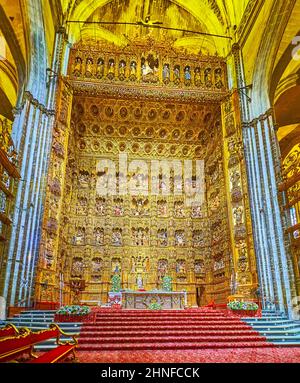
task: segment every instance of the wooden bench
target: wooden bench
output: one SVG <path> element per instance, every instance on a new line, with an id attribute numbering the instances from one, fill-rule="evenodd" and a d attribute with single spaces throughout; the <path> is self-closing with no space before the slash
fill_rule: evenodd
<path id="1" fill-rule="evenodd" d="M 0 329 L 0 338 L 2 338 L 17 335 L 19 332 L 17 328 L 12 324 L 7 324 L 5 327 L 1 328 Z"/>
<path id="2" fill-rule="evenodd" d="M 78 343 L 74 334 L 66 334 L 55 324 L 51 324 L 48 329 L 42 330 L 37 332 L 33 332 L 27 328 L 20 329 L 18 334 L 14 336 L 10 336 L 2 339 L 0 339 L 0 362 L 11 361 L 15 360 L 25 354 L 28 354 L 29 359 L 28 363 L 54 363 L 60 360 L 64 360 L 67 356 L 72 355 L 75 360 L 75 349 Z M 51 338 L 56 338 L 57 347 L 54 349 L 39 356 L 36 356 L 33 352 L 34 345 Z M 73 342 L 62 342 L 60 339 L 61 334 L 73 338 Z"/>

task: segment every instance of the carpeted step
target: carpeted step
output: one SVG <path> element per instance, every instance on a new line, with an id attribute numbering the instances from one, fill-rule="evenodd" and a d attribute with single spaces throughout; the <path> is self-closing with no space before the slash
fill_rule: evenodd
<path id="1" fill-rule="evenodd" d="M 80 351 L 101 351 L 170 350 L 228 348 L 243 348 L 272 347 L 272 343 L 267 342 L 266 338 L 251 328 L 249 324 L 244 322 L 238 317 L 231 317 L 220 311 L 201 310 L 181 311 L 160 311 L 156 312 L 145 310 L 132 311 L 123 310 L 116 312 L 95 312 L 94 323 L 88 322 L 83 324 L 80 335 L 78 349 Z"/>
<path id="2" fill-rule="evenodd" d="M 258 336 L 254 334 L 253 335 L 243 336 L 239 335 L 225 336 L 222 334 L 214 334 L 216 335 L 204 336 L 188 336 L 184 335 L 178 336 L 163 336 L 157 337 L 153 336 L 131 337 L 127 337 L 123 336 L 106 338 L 93 336 L 95 337 L 84 338 L 80 337 L 79 344 L 107 344 L 117 342 L 118 344 L 123 343 L 139 343 L 143 344 L 150 343 L 159 343 L 188 342 L 190 343 L 217 342 L 265 342 L 266 338 L 259 335 Z"/>
<path id="3" fill-rule="evenodd" d="M 240 326 L 232 325 L 223 325 L 222 327 L 209 324 L 204 324 L 206 325 L 200 324 L 202 325 L 188 325 L 189 330 L 193 331 L 201 330 L 205 329 L 206 330 L 216 331 L 221 329 L 224 330 L 248 330 L 252 328 L 247 325 L 238 325 Z M 82 327 L 82 332 L 109 331 L 120 330 L 125 331 L 129 331 L 134 328 L 131 326 L 121 326 L 117 327 L 108 325 L 100 327 L 99 325 L 90 325 L 84 324 Z M 183 331 L 183 325 L 178 325 L 174 326 L 174 325 L 165 324 L 164 326 L 152 325 L 154 326 L 145 325 L 147 326 L 135 326 L 136 331 L 145 330 L 147 331 L 152 330 L 159 330 L 163 331 L 172 330 L 178 330 Z"/>
<path id="4" fill-rule="evenodd" d="M 155 336 L 182 336 L 183 334 L 186 336 L 190 335 L 193 336 L 208 336 L 212 334 L 212 331 L 208 330 L 207 331 L 203 330 L 198 331 L 196 330 L 186 330 L 182 331 L 182 329 L 177 331 L 173 329 L 171 330 L 158 331 L 154 330 L 134 331 L 131 330 L 127 331 L 104 331 L 94 329 L 94 331 L 82 331 L 80 335 L 81 338 L 90 338 L 92 334 L 95 337 L 101 338 L 118 337 L 118 338 L 122 336 L 127 337 Z M 219 336 L 228 336 L 233 335 L 250 336 L 254 335 L 258 336 L 260 334 L 256 331 L 248 330 L 220 330 L 215 332 Z"/>
<path id="5" fill-rule="evenodd" d="M 263 342 L 265 341 L 257 342 L 206 342 L 201 343 L 181 342 L 176 342 L 170 343 L 130 343 L 124 344 L 115 342 L 108 344 L 109 343 L 103 344 L 79 344 L 77 350 L 80 351 L 102 351 L 133 350 L 157 350 L 198 349 L 203 349 L 240 348 L 246 348 L 269 347 L 274 347 L 273 343 Z"/>
<path id="6" fill-rule="evenodd" d="M 176 323 L 180 324 L 185 323 L 189 324 L 192 323 L 210 323 L 212 322 L 221 324 L 224 323 L 230 323 L 235 324 L 242 323 L 238 319 L 227 317 L 229 318 L 218 318 L 214 319 L 208 318 L 185 318 L 181 319 L 175 318 L 177 319 L 165 318 L 138 318 L 138 320 L 135 318 L 128 318 L 124 317 L 123 319 L 106 318 L 100 319 L 102 320 L 97 319 L 94 321 L 100 324 L 113 323 L 117 325 L 124 323 L 132 324 L 141 323 L 171 323 L 176 324 Z"/>
<path id="7" fill-rule="evenodd" d="M 178 316 L 165 316 L 149 316 L 151 315 L 145 316 L 128 316 L 124 315 L 126 316 L 94 316 L 95 320 L 100 321 L 110 320 L 119 321 L 124 319 L 129 320 L 135 320 L 139 319 L 144 320 L 185 320 L 189 319 L 192 320 L 222 320 L 235 319 L 235 317 L 225 316 L 196 316 L 192 315 Z M 45 319 L 52 319 L 50 318 L 42 318 Z"/>
<path id="8" fill-rule="evenodd" d="M 190 313 L 184 312 L 179 314 L 174 312 L 170 313 L 163 313 L 165 312 L 160 313 L 156 312 L 150 313 L 140 314 L 142 313 L 118 313 L 120 312 L 112 313 L 114 312 L 108 313 L 97 313 L 96 311 L 95 315 L 100 318 L 101 317 L 135 317 L 133 318 L 142 317 L 179 317 L 177 318 L 186 317 L 223 317 L 227 316 L 225 314 L 215 313 L 208 313 L 204 314 L 198 313 Z"/>

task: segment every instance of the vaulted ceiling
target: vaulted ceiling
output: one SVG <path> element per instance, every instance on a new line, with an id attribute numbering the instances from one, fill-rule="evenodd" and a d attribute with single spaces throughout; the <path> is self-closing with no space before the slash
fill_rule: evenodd
<path id="1" fill-rule="evenodd" d="M 183 46 L 187 49 L 197 52 L 201 51 L 205 53 L 225 55 L 228 47 L 228 40 L 216 36 L 202 35 L 194 33 L 146 27 L 136 24 L 145 21 L 147 16 L 151 16 L 148 24 L 159 21 L 162 27 L 167 28 L 188 30 L 229 37 L 234 35 L 234 31 L 239 25 L 249 0 L 142 0 L 75 0 L 71 1 L 61 0 L 64 17 L 65 21 L 76 21 L 76 23 L 68 23 L 69 38 L 73 42 L 95 40 L 106 40 L 122 46 L 138 37 L 142 37 L 149 34 L 157 40 L 169 39 L 174 41 L 174 46 Z M 125 25 L 116 23 L 131 23 L 136 25 Z M 106 24 L 102 22 L 113 22 L 117 24 Z M 99 21 L 104 24 L 94 24 Z"/>

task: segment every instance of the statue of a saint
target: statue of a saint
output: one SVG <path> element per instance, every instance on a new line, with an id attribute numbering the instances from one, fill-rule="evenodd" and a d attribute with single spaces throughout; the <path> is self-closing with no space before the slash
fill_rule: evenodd
<path id="1" fill-rule="evenodd" d="M 73 73 L 75 76 L 79 76 L 81 75 L 82 65 L 82 59 L 80 57 L 76 57 L 74 67 Z"/>
<path id="2" fill-rule="evenodd" d="M 99 79 L 103 77 L 104 71 L 104 63 L 102 59 L 100 59 L 102 58 L 98 59 L 97 66 L 97 78 L 99 78 Z"/>
<path id="3" fill-rule="evenodd" d="M 142 67 L 142 75 L 145 76 L 149 74 L 153 74 L 154 72 L 152 68 L 150 66 L 147 59 L 146 61 L 145 59 L 145 62 Z"/>
<path id="4" fill-rule="evenodd" d="M 169 64 L 164 64 L 163 71 L 163 81 L 165 82 L 169 81 L 170 77 L 170 73 Z"/>
<path id="5" fill-rule="evenodd" d="M 93 60 L 90 58 L 88 58 L 86 62 L 86 70 L 85 75 L 86 77 L 90 77 L 92 76 L 92 72 Z"/>
<path id="6" fill-rule="evenodd" d="M 143 289 L 143 280 L 140 274 L 139 276 L 138 274 L 137 279 L 137 285 L 138 289 Z"/>

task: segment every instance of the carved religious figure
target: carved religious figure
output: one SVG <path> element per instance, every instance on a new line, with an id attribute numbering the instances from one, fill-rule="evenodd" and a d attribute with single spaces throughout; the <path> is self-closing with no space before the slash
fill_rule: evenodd
<path id="1" fill-rule="evenodd" d="M 195 206 L 194 204 L 192 207 L 192 210 L 191 214 L 192 218 L 200 218 L 202 215 L 201 206 L 197 205 Z"/>
<path id="2" fill-rule="evenodd" d="M 113 258 L 112 261 L 112 273 L 116 274 L 120 274 L 121 270 L 121 264 L 120 259 L 116 258 Z"/>
<path id="3" fill-rule="evenodd" d="M 80 214 L 87 214 L 87 209 L 88 205 L 87 202 L 87 198 L 83 197 L 79 197 L 78 199 L 77 206 L 77 213 Z"/>
<path id="4" fill-rule="evenodd" d="M 197 247 L 202 246 L 206 243 L 204 243 L 203 232 L 200 230 L 194 230 L 192 235 L 193 245 L 193 246 Z"/>
<path id="5" fill-rule="evenodd" d="M 170 80 L 170 68 L 169 64 L 165 63 L 163 67 L 162 78 L 163 76 L 163 82 L 166 84 L 168 84 Z"/>
<path id="6" fill-rule="evenodd" d="M 109 79 L 113 79 L 115 74 L 115 63 L 113 59 L 110 59 L 108 65 L 108 72 L 107 76 Z"/>
<path id="7" fill-rule="evenodd" d="M 121 60 L 119 64 L 119 78 L 121 81 L 125 79 L 125 72 L 126 64 L 124 60 Z"/>
<path id="8" fill-rule="evenodd" d="M 104 245 L 104 229 L 98 227 L 94 229 L 94 235 L 95 243 L 98 245 Z"/>
<path id="9" fill-rule="evenodd" d="M 176 201 L 174 204 L 174 216 L 177 217 L 183 217 L 185 216 L 184 209 L 184 203 L 181 201 Z"/>
<path id="10" fill-rule="evenodd" d="M 133 228 L 133 234 L 134 244 L 138 246 L 142 246 L 147 244 L 147 229 L 143 228 L 139 227 L 141 228 Z"/>
<path id="11" fill-rule="evenodd" d="M 175 246 L 184 246 L 185 242 L 185 235 L 183 230 L 176 230 L 175 233 Z"/>
<path id="12" fill-rule="evenodd" d="M 73 277 L 82 278 L 83 274 L 83 262 L 82 258 L 78 258 L 76 257 L 73 259 L 71 271 L 71 276 Z"/>
<path id="13" fill-rule="evenodd" d="M 187 86 L 191 84 L 191 78 L 190 67 L 188 66 L 186 66 L 184 70 L 184 82 L 186 86 L 187 84 Z"/>
<path id="14" fill-rule="evenodd" d="M 130 64 L 130 75 L 129 77 L 131 81 L 137 80 L 136 79 L 136 71 L 137 65 L 135 61 L 132 61 Z"/>
<path id="15" fill-rule="evenodd" d="M 199 87 L 200 86 L 202 85 L 201 76 L 200 68 L 198 67 L 195 68 L 194 80 L 194 84 Z"/>
<path id="16" fill-rule="evenodd" d="M 101 216 L 105 215 L 105 211 L 106 201 L 104 198 L 98 197 L 96 199 L 95 209 L 97 214 Z"/>
<path id="17" fill-rule="evenodd" d="M 92 259 L 91 268 L 91 274 L 94 275 L 100 275 L 102 271 L 102 263 L 103 263 L 101 258 L 94 258 Z"/>
<path id="18" fill-rule="evenodd" d="M 117 198 L 115 199 L 114 200 L 115 205 L 114 208 L 114 215 L 117 216 L 122 216 L 124 213 L 123 203 L 123 199 Z"/>
<path id="19" fill-rule="evenodd" d="M 232 190 L 240 187 L 241 180 L 240 179 L 240 175 L 238 170 L 234 170 L 230 175 L 231 189 Z"/>
<path id="20" fill-rule="evenodd" d="M 99 58 L 97 62 L 97 66 L 96 75 L 98 79 L 101 79 L 103 77 L 104 73 L 104 62 L 102 58 Z"/>
<path id="21" fill-rule="evenodd" d="M 120 229 L 113 229 L 112 238 L 112 244 L 115 246 L 122 246 L 122 230 Z"/>
<path id="22" fill-rule="evenodd" d="M 137 276 L 136 285 L 137 283 L 137 288 L 139 289 L 143 289 L 143 279 L 141 275 L 140 274 Z"/>
<path id="23" fill-rule="evenodd" d="M 136 258 L 136 264 L 135 262 L 136 268 L 136 270 L 134 270 L 138 273 L 141 273 L 145 271 L 145 266 L 144 262 L 145 260 L 143 256 L 142 255 L 138 255 Z"/>
<path id="24" fill-rule="evenodd" d="M 74 68 L 73 71 L 73 75 L 77 77 L 79 77 L 81 75 L 82 71 L 82 59 L 80 57 L 76 57 L 75 60 Z"/>
<path id="25" fill-rule="evenodd" d="M 168 261 L 165 259 L 160 259 L 158 262 L 157 271 L 158 269 L 158 276 L 159 278 L 163 278 L 166 274 L 168 269 Z"/>
<path id="26" fill-rule="evenodd" d="M 239 225 L 243 224 L 243 207 L 241 206 L 239 206 L 233 209 L 233 213 L 234 221 L 235 225 Z"/>
<path id="27" fill-rule="evenodd" d="M 133 215 L 138 216 L 146 215 L 150 212 L 149 211 L 146 207 L 147 206 L 149 202 L 147 198 L 133 198 L 132 202 L 133 206 Z"/>
<path id="28" fill-rule="evenodd" d="M 205 86 L 209 88 L 210 87 L 212 86 L 212 79 L 211 68 L 206 68 L 204 72 L 204 78 Z"/>
<path id="29" fill-rule="evenodd" d="M 174 84 L 177 85 L 180 83 L 180 67 L 179 65 L 175 65 L 174 68 L 173 72 Z"/>
<path id="30" fill-rule="evenodd" d="M 80 170 L 79 173 L 78 177 L 78 181 L 81 187 L 88 187 L 89 185 L 90 179 L 90 175 L 88 171 L 84 170 Z"/>
<path id="31" fill-rule="evenodd" d="M 131 273 L 134 273 L 136 271 L 135 260 L 135 259 L 132 255 L 131 260 L 131 264 L 130 269 Z"/>
<path id="32" fill-rule="evenodd" d="M 219 89 L 223 87 L 222 70 L 221 68 L 216 68 L 214 74 L 215 72 L 215 86 L 218 90 Z"/>
<path id="33" fill-rule="evenodd" d="M 159 216 L 163 216 L 162 217 L 167 215 L 167 201 L 165 200 L 159 200 L 157 203 L 157 211 Z"/>
<path id="34" fill-rule="evenodd" d="M 194 270 L 195 274 L 200 274 L 204 272 L 204 262 L 201 260 L 196 260 L 194 263 Z"/>
<path id="35" fill-rule="evenodd" d="M 144 64 L 142 66 L 142 76 L 147 76 L 149 74 L 153 74 L 154 72 L 152 68 L 150 66 L 148 62 L 148 60 L 145 60 Z"/>
<path id="36" fill-rule="evenodd" d="M 158 230 L 157 234 L 158 240 L 158 244 L 161 246 L 167 246 L 168 244 L 168 239 L 167 230 L 165 229 L 161 229 L 159 230 Z"/>
<path id="37" fill-rule="evenodd" d="M 158 60 L 154 58 L 153 54 L 149 54 L 147 58 L 142 58 L 141 63 L 142 63 L 141 67 L 142 81 L 147 82 L 154 83 L 158 81 L 158 75 L 157 77 L 158 67 Z"/>
<path id="38" fill-rule="evenodd" d="M 224 259 L 217 259 L 219 260 L 215 260 L 214 263 L 213 267 L 214 271 L 218 271 L 224 268 L 225 266 L 225 264 Z"/>
<path id="39" fill-rule="evenodd" d="M 93 62 L 92 58 L 87 58 L 86 62 L 86 66 L 85 77 L 89 77 L 88 78 L 92 77 L 93 73 Z"/>
<path id="40" fill-rule="evenodd" d="M 179 274 L 185 274 L 186 272 L 186 264 L 184 260 L 178 260 L 176 264 L 176 273 Z"/>
<path id="41" fill-rule="evenodd" d="M 76 245 L 80 245 L 85 243 L 85 228 L 81 227 L 78 227 L 76 231 L 76 233 L 73 239 L 74 244 Z"/>

